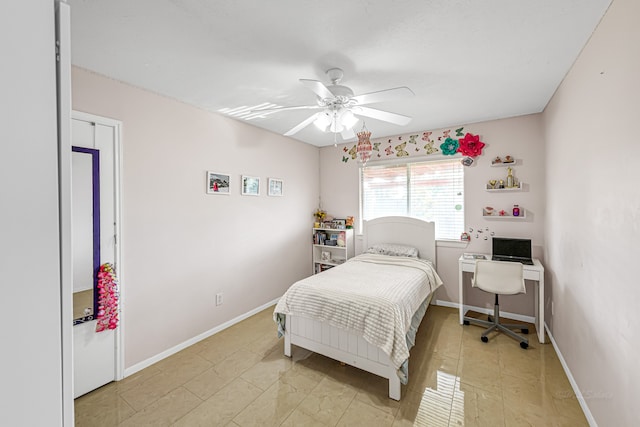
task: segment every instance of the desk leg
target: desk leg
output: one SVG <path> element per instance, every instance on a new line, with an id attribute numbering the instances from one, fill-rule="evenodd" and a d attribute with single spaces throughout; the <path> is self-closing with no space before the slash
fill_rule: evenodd
<path id="1" fill-rule="evenodd" d="M 463 281 L 463 267 L 461 263 L 459 261 L 459 322 L 462 326 L 464 319 L 464 297 L 463 288 L 464 290 Z"/>
<path id="2" fill-rule="evenodd" d="M 544 273 L 542 273 L 540 278 L 538 282 L 536 282 L 538 287 L 538 291 L 536 294 L 536 327 L 538 335 L 538 339 L 541 344 L 545 344 L 545 332 L 544 327 L 545 317 L 544 313 L 545 311 L 544 307 L 545 303 L 544 292 Z"/>

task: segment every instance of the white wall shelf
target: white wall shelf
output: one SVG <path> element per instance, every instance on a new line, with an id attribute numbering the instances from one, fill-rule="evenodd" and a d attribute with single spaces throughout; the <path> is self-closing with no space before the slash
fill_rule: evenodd
<path id="1" fill-rule="evenodd" d="M 518 163 L 517 159 L 513 161 L 508 163 L 504 162 L 500 163 L 493 163 L 492 162 L 491 167 L 512 167 Z"/>
<path id="2" fill-rule="evenodd" d="M 495 193 L 504 192 L 511 192 L 522 191 L 522 190 L 524 183 L 520 182 L 519 182 L 517 187 L 494 188 L 490 188 L 488 184 L 484 189 L 488 192 L 497 192 Z"/>
<path id="3" fill-rule="evenodd" d="M 483 212 L 483 218 L 491 220 L 522 220 L 526 219 L 526 209 L 520 208 L 520 215 L 518 216 L 514 216 L 508 211 L 507 210 L 508 215 L 499 215 L 498 211 L 494 211 L 493 215 L 488 215 Z"/>

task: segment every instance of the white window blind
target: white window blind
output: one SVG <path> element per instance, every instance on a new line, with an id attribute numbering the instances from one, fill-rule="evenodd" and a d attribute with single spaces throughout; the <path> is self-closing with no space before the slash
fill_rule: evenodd
<path id="1" fill-rule="evenodd" d="M 402 165 L 368 166 L 361 170 L 361 199 L 363 220 L 368 220 L 388 215 L 409 216 L 435 222 L 436 240 L 457 240 L 465 229 L 464 220 L 464 167 L 457 158 L 444 160 L 412 163 Z"/>

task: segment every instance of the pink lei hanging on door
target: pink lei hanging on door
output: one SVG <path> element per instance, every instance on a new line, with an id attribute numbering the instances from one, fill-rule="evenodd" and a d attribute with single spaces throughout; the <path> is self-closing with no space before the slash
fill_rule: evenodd
<path id="1" fill-rule="evenodd" d="M 101 264 L 98 274 L 98 307 L 96 332 L 100 332 L 109 329 L 116 329 L 118 321 L 118 286 L 113 265 L 109 263 Z"/>

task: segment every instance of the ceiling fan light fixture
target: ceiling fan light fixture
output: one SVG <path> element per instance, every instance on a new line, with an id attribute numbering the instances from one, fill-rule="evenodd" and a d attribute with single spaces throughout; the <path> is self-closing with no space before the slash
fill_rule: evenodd
<path id="1" fill-rule="evenodd" d="M 320 130 L 326 133 L 328 125 L 331 124 L 332 120 L 328 113 L 324 112 L 320 113 L 319 112 L 315 121 L 314 120 L 314 125 Z"/>
<path id="2" fill-rule="evenodd" d="M 372 145 L 370 141 L 371 132 L 368 130 L 363 121 L 363 126 L 361 131 L 357 133 L 358 141 L 356 149 L 358 163 L 365 166 L 368 161 L 371 157 L 372 153 Z"/>
<path id="3" fill-rule="evenodd" d="M 358 120 L 351 110 L 346 109 L 348 110 L 345 110 L 341 117 L 341 122 L 344 127 L 348 129 L 350 129 L 354 127 Z"/>

